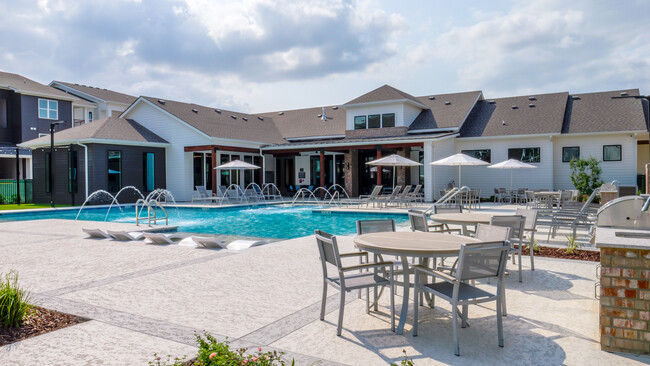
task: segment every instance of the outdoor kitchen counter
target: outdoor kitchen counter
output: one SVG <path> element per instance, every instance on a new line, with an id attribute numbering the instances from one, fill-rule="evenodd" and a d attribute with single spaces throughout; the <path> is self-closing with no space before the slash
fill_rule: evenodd
<path id="1" fill-rule="evenodd" d="M 596 235 L 595 239 L 596 247 L 601 248 L 616 248 L 650 250 L 650 230 L 644 229 L 619 228 L 607 227 L 598 227 L 596 230 Z M 615 236 L 616 232 L 636 233 L 649 235 L 647 237 L 633 237 Z"/>

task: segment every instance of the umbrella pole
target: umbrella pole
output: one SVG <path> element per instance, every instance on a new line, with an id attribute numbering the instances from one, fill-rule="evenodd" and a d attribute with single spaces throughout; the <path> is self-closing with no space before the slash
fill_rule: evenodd
<path id="1" fill-rule="evenodd" d="M 462 186 L 462 178 L 461 165 L 457 166 L 459 167 L 459 182 L 458 187 L 461 188 Z"/>
<path id="2" fill-rule="evenodd" d="M 393 190 L 395 189 L 396 175 L 396 166 L 393 166 Z"/>
<path id="3" fill-rule="evenodd" d="M 513 187 L 513 169 L 510 169 L 511 173 L 511 177 L 510 182 L 511 180 L 510 184 L 511 182 L 510 186 L 510 190 L 512 191 Z"/>

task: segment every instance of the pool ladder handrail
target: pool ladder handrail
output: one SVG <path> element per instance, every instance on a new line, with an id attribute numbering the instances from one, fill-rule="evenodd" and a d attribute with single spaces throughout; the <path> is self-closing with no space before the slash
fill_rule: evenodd
<path id="1" fill-rule="evenodd" d="M 463 192 L 469 192 L 470 188 L 468 186 L 464 186 L 460 188 L 455 187 L 449 191 L 425 211 L 425 213 L 429 213 L 433 211 L 434 211 L 434 207 L 443 205 L 448 204 L 448 200 L 449 201 L 457 196 Z"/>
<path id="2" fill-rule="evenodd" d="M 139 225 L 140 221 L 145 221 L 146 219 L 150 228 L 152 223 L 157 224 L 158 220 L 165 220 L 165 225 L 168 225 L 168 214 L 166 210 L 157 200 L 153 199 L 149 201 L 142 199 L 138 199 L 135 205 L 136 221 L 136 225 L 140 226 Z M 152 207 L 152 202 L 164 212 L 164 217 L 158 217 L 156 211 L 154 207 Z M 145 217 L 141 216 L 142 211 L 146 205 L 147 209 L 147 216 Z M 142 204 L 139 211 L 138 208 L 140 204 Z"/>

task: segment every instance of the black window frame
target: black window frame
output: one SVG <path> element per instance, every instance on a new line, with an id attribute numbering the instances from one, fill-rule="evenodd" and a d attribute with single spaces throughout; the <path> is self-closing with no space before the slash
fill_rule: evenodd
<path id="1" fill-rule="evenodd" d="M 155 190 L 155 152 L 143 152 L 143 187 L 144 191 L 149 192 Z M 149 155 L 153 155 L 153 161 L 151 167 L 153 170 L 152 181 L 151 183 L 152 189 L 148 189 L 149 184 L 148 175 L 149 177 L 148 171 L 150 166 L 149 163 Z"/>
<path id="2" fill-rule="evenodd" d="M 514 159 L 518 160 L 522 162 L 533 164 L 537 164 L 541 163 L 541 148 L 539 147 L 523 147 L 521 148 L 508 148 L 508 159 Z M 537 149 L 538 151 L 537 155 L 538 159 L 538 161 L 533 161 L 520 159 L 520 157 L 525 154 L 523 154 L 523 150 L 527 150 L 525 149 L 533 149 L 531 150 Z M 519 157 L 513 157 L 511 151 L 513 151 L 514 150 L 522 150 L 522 151 Z"/>
<path id="3" fill-rule="evenodd" d="M 566 157 L 565 150 L 568 149 L 578 149 L 578 152 L 576 160 L 580 159 L 580 147 L 578 146 L 564 146 L 566 147 L 562 147 L 562 162 L 565 163 L 570 163 L 571 160 L 573 160 L 573 157 L 567 160 Z"/>
<path id="4" fill-rule="evenodd" d="M 622 145 L 620 144 L 614 144 L 610 145 L 603 145 L 603 161 L 609 162 L 616 161 L 622 161 Z M 619 159 L 607 159 L 606 161 L 605 156 L 606 156 L 605 151 L 607 147 L 618 147 L 619 151 Z"/>
<path id="5" fill-rule="evenodd" d="M 373 115 L 368 115 L 366 120 L 367 122 L 367 128 L 370 129 L 380 128 L 382 127 L 381 118 L 381 114 L 371 114 Z M 376 125 L 375 127 L 371 127 L 371 118 L 376 121 Z"/>
<path id="6" fill-rule="evenodd" d="M 382 128 L 386 128 L 395 127 L 395 113 L 385 113 L 381 115 L 381 124 Z M 392 126 L 386 126 L 384 121 L 387 116 L 392 116 Z"/>
<path id="7" fill-rule="evenodd" d="M 112 192 L 119 192 L 119 190 L 123 188 L 122 181 L 122 177 L 123 173 L 122 171 L 123 165 L 122 163 L 123 155 L 121 150 L 107 150 L 107 191 Z M 112 152 L 118 152 L 119 154 L 119 174 L 114 173 L 110 173 L 110 156 Z M 110 184 L 109 183 L 110 179 L 109 179 L 111 174 L 115 174 L 118 175 L 118 189 L 116 190 L 111 190 Z"/>
<path id="8" fill-rule="evenodd" d="M 461 150 L 461 153 L 478 159 L 484 161 L 488 163 L 491 163 L 491 149 L 471 149 L 467 150 Z M 480 151 L 487 152 L 487 160 L 484 158 L 476 155 L 475 152 L 479 152 Z"/>
<path id="9" fill-rule="evenodd" d="M 367 116 L 363 115 L 359 116 L 354 116 L 354 129 L 357 130 L 367 129 Z M 360 124 L 358 124 L 357 119 L 361 119 L 362 118 L 363 120 L 363 127 L 360 127 Z"/>

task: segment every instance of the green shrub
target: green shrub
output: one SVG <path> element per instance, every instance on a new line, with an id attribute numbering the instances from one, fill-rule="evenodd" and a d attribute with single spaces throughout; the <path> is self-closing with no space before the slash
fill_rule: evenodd
<path id="1" fill-rule="evenodd" d="M 581 245 L 580 243 L 576 241 L 576 237 L 574 236 L 567 236 L 568 241 L 567 246 L 566 253 L 569 254 L 578 254 Z"/>
<path id="2" fill-rule="evenodd" d="M 414 366 L 414 362 L 413 362 L 412 358 L 408 357 L 406 350 L 402 350 L 403 354 L 401 357 L 401 360 L 399 365 L 394 363 L 391 363 L 390 366 Z"/>
<path id="3" fill-rule="evenodd" d="M 18 283 L 18 273 L 11 271 L 3 276 L 0 274 L 0 325 L 4 327 L 18 327 L 31 310 L 32 306 L 29 297 L 24 289 L 21 288 Z"/>
<path id="4" fill-rule="evenodd" d="M 153 361 L 149 361 L 148 365 L 151 366 L 183 366 L 187 363 L 186 359 L 187 355 L 182 358 L 174 358 L 172 361 L 172 357 L 171 355 L 167 355 L 165 360 L 160 356 L 157 355 L 159 354 L 154 354 L 155 359 Z"/>
<path id="5" fill-rule="evenodd" d="M 600 178 L 601 172 L 600 163 L 593 157 L 586 159 L 577 159 L 579 160 L 572 159 L 570 163 L 571 173 L 570 178 L 574 186 L 579 192 L 580 196 L 589 195 L 597 188 L 601 186 L 603 182 Z"/>

